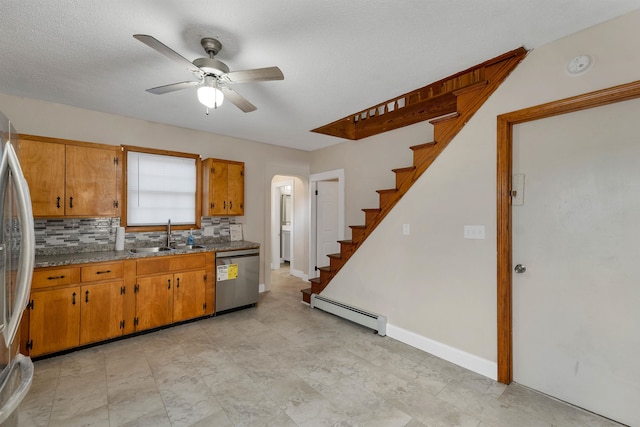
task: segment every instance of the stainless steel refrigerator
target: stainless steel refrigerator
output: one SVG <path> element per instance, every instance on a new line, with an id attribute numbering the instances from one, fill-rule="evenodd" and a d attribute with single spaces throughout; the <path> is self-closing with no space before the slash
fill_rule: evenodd
<path id="1" fill-rule="evenodd" d="M 34 264 L 35 247 L 34 224 L 28 187 L 23 175 L 15 149 L 17 134 L 5 116 L 0 112 L 0 278 L 0 425 L 4 427 L 14 426 L 18 424 L 17 408 L 30 388 L 33 376 L 33 364 L 30 358 L 19 353 L 20 322 L 29 297 Z"/>

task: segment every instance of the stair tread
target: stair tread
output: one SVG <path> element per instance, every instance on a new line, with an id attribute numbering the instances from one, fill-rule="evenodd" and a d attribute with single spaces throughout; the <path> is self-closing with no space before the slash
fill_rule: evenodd
<path id="1" fill-rule="evenodd" d="M 409 147 L 412 150 L 418 150 L 428 148 L 433 146 L 437 143 L 435 141 L 431 141 L 431 142 L 424 143 L 422 144 L 416 145 Z"/>
<path id="2" fill-rule="evenodd" d="M 392 172 L 397 173 L 410 172 L 416 169 L 416 167 L 414 166 L 409 166 L 407 167 L 392 169 Z"/>
<path id="3" fill-rule="evenodd" d="M 348 245 L 356 244 L 353 240 L 339 240 L 338 243 L 343 244 L 350 244 Z"/>
<path id="4" fill-rule="evenodd" d="M 456 112 L 428 121 L 433 125 L 449 121 L 456 119 L 460 116 L 460 114 Z"/>
<path id="5" fill-rule="evenodd" d="M 366 225 L 350 225 L 349 227 L 353 229 L 366 229 Z"/>
<path id="6" fill-rule="evenodd" d="M 332 254 L 328 254 L 327 256 L 330 258 L 338 259 L 342 258 L 342 257 L 341 253 L 336 253 Z"/>
<path id="7" fill-rule="evenodd" d="M 391 193 L 396 192 L 399 190 L 396 188 L 392 188 L 394 189 L 386 189 L 376 190 L 376 192 L 380 194 L 385 193 Z"/>
<path id="8" fill-rule="evenodd" d="M 321 283 L 321 279 L 318 277 L 314 278 L 308 280 L 312 283 L 319 283 L 317 284 Z"/>
<path id="9" fill-rule="evenodd" d="M 378 212 L 382 209 L 378 208 L 365 208 L 363 209 L 362 210 L 362 211 L 367 212 Z"/>
<path id="10" fill-rule="evenodd" d="M 321 266 L 323 267 L 318 267 L 318 270 L 330 272 L 331 271 L 330 266 Z"/>
<path id="11" fill-rule="evenodd" d="M 311 288 L 305 288 L 307 289 L 303 289 L 300 291 L 304 294 L 308 294 L 310 295 L 312 293 Z"/>

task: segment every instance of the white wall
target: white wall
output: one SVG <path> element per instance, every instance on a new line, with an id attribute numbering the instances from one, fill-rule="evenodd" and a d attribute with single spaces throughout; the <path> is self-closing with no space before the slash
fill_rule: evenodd
<path id="1" fill-rule="evenodd" d="M 640 12 L 634 12 L 532 51 L 512 74 L 484 105 L 339 273 L 323 294 L 387 316 L 391 325 L 388 334 L 428 349 L 440 350 L 440 354 L 486 375 L 495 377 L 497 345 L 496 312 L 496 118 L 499 114 L 639 79 L 640 54 L 635 45 L 640 33 Z M 364 173 L 353 165 L 372 164 L 387 151 L 364 140 L 352 144 L 344 144 L 313 153 L 312 172 L 344 167 L 348 177 Z M 595 66 L 581 77 L 570 77 L 564 72 L 567 61 L 583 52 L 595 56 Z M 379 146 L 403 145 L 401 140 L 412 136 L 413 129 L 403 129 L 380 135 Z M 463 240 L 463 225 L 485 225 L 486 240 Z M 367 199 L 365 205 L 349 203 L 347 217 L 351 224 L 362 223 L 356 217 L 360 208 L 375 207 Z M 347 178 L 347 201 L 364 199 L 350 183 Z M 402 236 L 402 224 L 411 224 L 411 236 Z M 390 185 L 368 187 L 367 193 Z M 410 127 L 422 132 L 421 124 Z M 407 166 L 412 163 L 400 162 L 397 166 Z"/>
<path id="2" fill-rule="evenodd" d="M 202 158 L 213 157 L 245 162 L 245 216 L 236 220 L 244 224 L 244 239 L 261 243 L 262 264 L 260 272 L 260 283 L 270 289 L 270 274 L 264 275 L 270 259 L 270 185 L 272 177 L 278 174 L 308 176 L 310 153 L 302 151 L 209 133 L 192 130 L 71 107 L 64 105 L 0 94 L 0 109 L 12 122 L 16 130 L 20 133 L 116 145 L 132 145 L 200 154 Z"/>

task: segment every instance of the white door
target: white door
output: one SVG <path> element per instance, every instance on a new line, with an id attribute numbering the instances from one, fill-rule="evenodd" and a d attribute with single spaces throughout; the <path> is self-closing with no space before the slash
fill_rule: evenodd
<path id="1" fill-rule="evenodd" d="M 640 260 L 640 124 L 638 118 L 640 100 L 633 100 L 514 126 L 513 174 L 525 174 L 524 205 L 513 207 L 513 265 L 522 264 L 527 270 L 520 274 L 513 272 L 513 363 L 514 381 L 625 424 L 640 426 Z"/>
<path id="2" fill-rule="evenodd" d="M 337 253 L 340 251 L 338 232 L 338 181 L 318 181 L 316 184 L 317 193 L 316 200 L 316 209 L 317 213 L 316 226 L 316 267 L 329 266 L 329 261 L 328 254 Z"/>

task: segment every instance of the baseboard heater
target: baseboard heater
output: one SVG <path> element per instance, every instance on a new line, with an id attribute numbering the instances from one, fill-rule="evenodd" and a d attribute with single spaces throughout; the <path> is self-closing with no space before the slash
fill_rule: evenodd
<path id="1" fill-rule="evenodd" d="M 386 330 L 387 320 L 386 316 L 381 315 L 365 311 L 361 309 L 333 300 L 316 294 L 312 294 L 310 304 L 312 308 L 317 308 L 327 312 L 375 330 L 381 336 L 386 336 Z"/>

